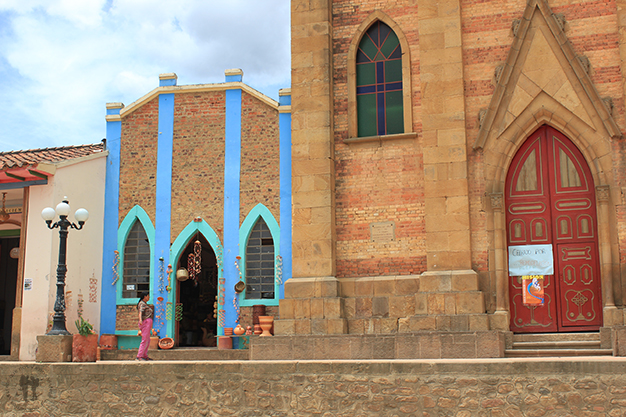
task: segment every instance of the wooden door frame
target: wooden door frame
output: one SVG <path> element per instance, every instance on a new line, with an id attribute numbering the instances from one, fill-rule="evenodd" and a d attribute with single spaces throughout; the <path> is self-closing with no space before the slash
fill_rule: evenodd
<path id="1" fill-rule="evenodd" d="M 605 159 L 594 154 L 594 141 L 588 142 L 580 132 L 574 131 L 571 124 L 557 122 L 562 120 L 548 110 L 543 109 L 534 115 L 533 120 L 509 138 L 504 148 L 499 149 L 502 153 L 487 156 L 485 162 L 494 161 L 494 179 L 487 187 L 494 191 L 489 193 L 493 224 L 493 264 L 489 271 L 495 275 L 496 287 L 496 307 L 494 315 L 501 317 L 493 322 L 497 325 L 491 327 L 501 330 L 510 330 L 509 326 L 511 313 L 509 302 L 508 257 L 504 195 L 507 174 L 515 155 L 524 142 L 536 131 L 544 125 L 552 127 L 568 138 L 579 150 L 588 166 L 595 183 L 598 236 L 598 248 L 600 264 L 602 301 L 604 326 L 623 324 L 623 318 L 615 305 L 613 287 L 613 258 L 620 255 L 613 253 L 615 247 L 611 243 L 611 205 L 611 187 L 607 183 L 607 169 L 611 170 L 613 166 L 607 167 Z M 602 139 L 590 134 L 589 136 L 596 141 Z"/>

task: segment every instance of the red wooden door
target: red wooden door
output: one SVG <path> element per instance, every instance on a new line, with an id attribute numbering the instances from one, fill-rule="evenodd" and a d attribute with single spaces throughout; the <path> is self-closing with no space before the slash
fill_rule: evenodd
<path id="1" fill-rule="evenodd" d="M 580 151 L 563 134 L 548 126 L 543 126 L 530 136 L 518 151 L 513 160 L 507 176 L 505 197 L 506 205 L 507 241 L 509 246 L 522 245 L 551 244 L 553 248 L 555 275 L 544 277 L 545 299 L 543 306 L 524 305 L 522 301 L 522 286 L 520 278 L 509 276 L 509 296 L 511 315 L 511 330 L 515 332 L 543 332 L 596 330 L 602 325 L 601 286 L 599 269 L 595 196 L 595 188 L 589 168 Z"/>

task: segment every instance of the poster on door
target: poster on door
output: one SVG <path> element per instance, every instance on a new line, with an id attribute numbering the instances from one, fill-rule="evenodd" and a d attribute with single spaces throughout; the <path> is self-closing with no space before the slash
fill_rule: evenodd
<path id="1" fill-rule="evenodd" d="M 546 245 L 532 245 L 508 246 L 509 252 L 508 262 L 509 266 L 509 276 L 539 275 L 552 275 L 554 274 L 552 245 L 548 244 Z"/>
<path id="2" fill-rule="evenodd" d="M 523 295 L 522 300 L 524 305 L 529 305 L 540 306 L 544 304 L 545 297 L 544 294 L 544 275 L 526 275 L 521 277 L 523 285 L 522 286 Z"/>

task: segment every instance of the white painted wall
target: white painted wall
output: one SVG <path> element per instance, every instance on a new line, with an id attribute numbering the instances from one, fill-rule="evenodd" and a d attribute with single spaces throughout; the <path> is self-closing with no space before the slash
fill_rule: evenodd
<path id="1" fill-rule="evenodd" d="M 101 280 L 106 152 L 57 165 L 57 171 L 46 186 L 32 186 L 30 190 L 28 219 L 26 237 L 24 280 L 32 278 L 33 283 L 32 290 L 24 290 L 23 297 L 21 339 L 19 360 L 34 360 L 37 346 L 36 336 L 45 334 L 49 322 L 52 318 L 56 296 L 56 271 L 58 259 L 59 241 L 58 229 L 49 230 L 40 215 L 44 207 L 54 207 L 67 196 L 71 207 L 70 221 L 75 222 L 73 215 L 78 208 L 86 208 L 91 216 L 81 231 L 70 229 L 67 241 L 66 310 L 66 328 L 71 333 L 77 332 L 74 322 L 77 318 L 79 294 L 83 299 L 83 317 L 91 323 L 97 331 L 99 327 L 100 295 Z"/>

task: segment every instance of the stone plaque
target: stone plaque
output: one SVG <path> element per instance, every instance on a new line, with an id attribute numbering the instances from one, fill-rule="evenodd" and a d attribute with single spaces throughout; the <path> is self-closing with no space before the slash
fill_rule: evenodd
<path id="1" fill-rule="evenodd" d="M 376 242 L 395 241 L 395 222 L 390 221 L 386 222 L 370 223 L 370 229 L 371 241 Z"/>

